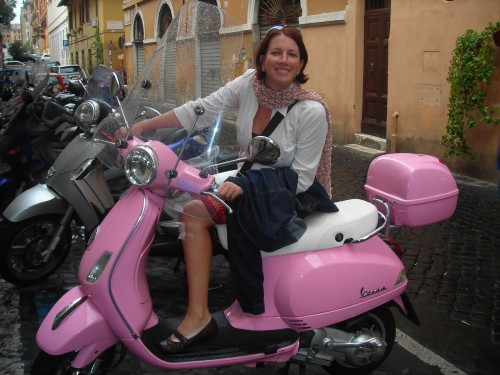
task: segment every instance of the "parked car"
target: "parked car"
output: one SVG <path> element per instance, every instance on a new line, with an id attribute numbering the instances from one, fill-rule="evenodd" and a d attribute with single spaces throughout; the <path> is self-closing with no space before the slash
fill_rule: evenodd
<path id="1" fill-rule="evenodd" d="M 81 70 L 80 66 L 75 64 L 73 65 L 54 65 L 49 68 L 52 73 L 56 73 L 62 76 L 63 76 L 65 85 L 67 85 L 69 80 L 72 79 L 78 79 L 79 74 Z"/>
<path id="2" fill-rule="evenodd" d="M 4 61 L 3 66 L 4 64 L 4 70 L 5 68 L 14 67 L 21 67 L 25 65 L 23 62 L 15 60 L 6 60 L 8 61 Z"/>

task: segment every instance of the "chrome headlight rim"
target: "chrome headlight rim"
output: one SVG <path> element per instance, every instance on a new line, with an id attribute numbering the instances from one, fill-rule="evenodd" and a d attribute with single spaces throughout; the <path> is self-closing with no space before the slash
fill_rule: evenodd
<path id="1" fill-rule="evenodd" d="M 137 186 L 144 186 L 150 184 L 156 177 L 158 166 L 158 160 L 156 154 L 152 148 L 146 145 L 142 145 L 134 148 L 126 157 L 124 163 L 125 175 L 130 183 Z"/>
<path id="2" fill-rule="evenodd" d="M 98 120 L 100 116 L 100 106 L 98 102 L 94 100 L 86 100 L 76 109 L 74 115 L 77 122 L 83 129 L 84 131 L 88 131 L 92 125 L 97 124 Z"/>

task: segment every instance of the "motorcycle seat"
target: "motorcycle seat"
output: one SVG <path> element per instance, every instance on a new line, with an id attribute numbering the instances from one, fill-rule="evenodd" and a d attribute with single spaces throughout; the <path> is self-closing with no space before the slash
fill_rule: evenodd
<path id="1" fill-rule="evenodd" d="M 364 200 L 358 199 L 351 199 L 335 203 L 340 211 L 332 213 L 315 212 L 309 215 L 305 218 L 307 226 L 307 230 L 297 242 L 272 252 L 261 252 L 263 257 L 317 250 L 342 246 L 344 243 L 359 239 L 371 233 L 376 229 L 378 222 L 378 211 L 376 206 Z M 226 249 L 228 248 L 227 237 L 227 229 L 226 225 L 216 225 L 218 236 L 222 246 Z M 236 173 L 233 171 L 216 174 L 216 182 L 221 183 L 230 176 Z"/>

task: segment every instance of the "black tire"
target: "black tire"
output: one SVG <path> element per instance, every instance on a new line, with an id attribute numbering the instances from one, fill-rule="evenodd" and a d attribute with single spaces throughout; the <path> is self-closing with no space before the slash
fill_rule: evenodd
<path id="1" fill-rule="evenodd" d="M 353 325 L 346 328 L 350 332 L 356 332 L 363 331 L 367 333 L 384 339 L 387 345 L 385 352 L 381 359 L 375 362 L 359 367 L 354 367 L 342 361 L 337 361 L 328 366 L 322 366 L 329 374 L 344 375 L 362 375 L 371 373 L 374 370 L 385 360 L 391 351 L 395 341 L 396 328 L 394 319 L 391 311 L 387 308 L 381 308 L 367 313 Z M 342 329 L 346 330 L 345 324 Z"/>
<path id="2" fill-rule="evenodd" d="M 48 262 L 43 261 L 43 257 L 46 248 L 50 242 L 59 225 L 60 217 L 56 215 L 47 215 L 33 218 L 16 223 L 11 222 L 7 222 L 2 230 L 0 245 L 0 275 L 7 281 L 16 285 L 23 286 L 31 285 L 45 279 L 54 273 L 65 260 L 71 247 L 72 239 L 72 233 L 69 225 L 62 234 L 58 245 L 51 258 Z"/>
<path id="3" fill-rule="evenodd" d="M 40 351 L 33 363 L 30 374 L 33 375 L 71 375 L 75 369 L 70 366 L 77 353 L 75 352 L 71 352 L 66 354 L 55 356 L 49 354 L 42 351 Z M 101 362 L 97 369 L 96 375 L 104 375 L 110 370 L 115 354 L 115 345 L 101 354 L 98 359 Z M 93 367 L 97 360 L 85 367 L 89 368 Z"/>

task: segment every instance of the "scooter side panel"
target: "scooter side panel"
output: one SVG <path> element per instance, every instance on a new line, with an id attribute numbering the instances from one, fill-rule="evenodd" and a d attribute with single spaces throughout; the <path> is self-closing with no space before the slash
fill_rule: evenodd
<path id="1" fill-rule="evenodd" d="M 59 355 L 74 351 L 102 341 L 114 342 L 118 342 L 118 339 L 108 324 L 106 320 L 91 300 L 82 289 L 78 286 L 70 290 L 56 302 L 47 315 L 38 330 L 36 337 L 37 345 L 44 351 L 53 355 Z M 53 329 L 53 324 L 56 317 L 65 307 L 78 300 L 80 298 L 86 298 L 85 300 L 68 315 L 63 320 L 57 328 Z"/>
<path id="2" fill-rule="evenodd" d="M 234 307 L 227 312 L 228 318 L 239 328 L 269 329 L 270 325 L 276 326 L 281 319 L 283 327 L 291 327 L 300 331 L 317 328 L 347 319 L 387 303 L 405 291 L 406 279 L 396 285 L 398 278 L 404 267 L 400 260 L 379 237 L 374 237 L 369 240 L 358 244 L 347 244 L 336 248 L 263 258 L 265 313 L 257 316 L 246 315 L 245 319 L 240 319 L 238 309 Z"/>
<path id="3" fill-rule="evenodd" d="M 39 184 L 25 191 L 15 198 L 4 211 L 3 216 L 11 222 L 19 222 L 36 216 L 50 214 L 64 214 L 66 211 L 68 206 L 65 200 L 51 190 L 46 185 Z"/>
<path id="4" fill-rule="evenodd" d="M 274 293 L 273 302 L 281 316 L 303 316 L 320 312 L 330 311 L 356 305 L 392 290 L 404 266 L 394 252 L 377 236 L 369 240 L 358 244 L 346 244 L 337 248 L 310 252 L 301 257 L 294 257 L 292 264 L 283 271 L 274 284 Z M 266 276 L 276 269 L 277 262 L 272 260 L 264 265 L 264 272 Z M 271 291 L 266 288 L 266 292 Z"/>

